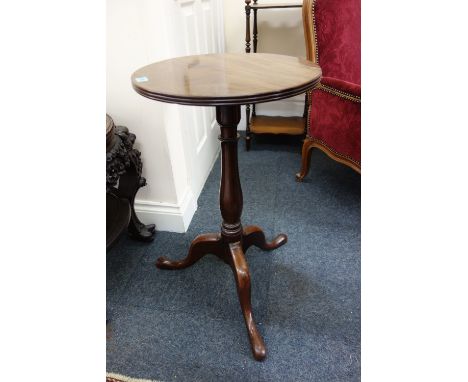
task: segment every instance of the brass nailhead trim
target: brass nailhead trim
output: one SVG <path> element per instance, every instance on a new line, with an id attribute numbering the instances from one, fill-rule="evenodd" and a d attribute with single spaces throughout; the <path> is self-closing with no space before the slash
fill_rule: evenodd
<path id="1" fill-rule="evenodd" d="M 353 163 L 359 166 L 360 168 L 360 162 L 359 162 L 348 156 L 338 152 L 332 148 L 324 142 L 322 140 L 312 137 L 307 134 L 307 138 L 311 139 L 311 140 L 320 144 L 327 148 L 330 151 L 337 156 L 348 160 Z"/>
<path id="2" fill-rule="evenodd" d="M 354 102 L 361 103 L 361 97 L 348 93 L 329 86 L 319 83 L 315 89 L 322 90 L 331 94 L 348 100 Z"/>
<path id="3" fill-rule="evenodd" d="M 317 35 L 316 27 L 315 14 L 315 0 L 313 0 L 312 7 L 312 14 L 313 32 L 314 36 L 315 52 L 315 63 L 319 64 L 318 42 Z"/>

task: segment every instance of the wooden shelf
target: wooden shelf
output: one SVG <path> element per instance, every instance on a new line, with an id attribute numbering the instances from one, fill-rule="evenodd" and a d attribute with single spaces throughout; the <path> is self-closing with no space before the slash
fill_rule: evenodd
<path id="1" fill-rule="evenodd" d="M 250 122 L 250 129 L 251 133 L 260 134 L 277 134 L 300 135 L 304 134 L 305 130 L 305 118 L 299 117 L 268 116 L 257 115 L 253 116 Z"/>
<path id="2" fill-rule="evenodd" d="M 279 134 L 300 136 L 305 134 L 306 130 L 306 119 L 301 117 L 268 116 L 260 115 L 256 115 L 256 101 L 252 104 L 246 104 L 246 137 L 245 142 L 247 151 L 250 151 L 251 137 L 256 134 Z M 258 38 L 257 14 L 257 10 L 264 9 L 282 9 L 302 8 L 302 1 L 298 1 L 294 3 L 277 2 L 273 3 L 260 4 L 256 0 L 252 3 L 248 0 L 245 1 L 246 21 L 245 39 L 246 43 L 246 53 L 251 53 L 251 41 L 253 45 L 253 53 L 257 53 Z M 250 26 L 251 28 L 250 18 L 251 10 L 253 10 L 253 39 L 251 39 Z"/>
<path id="3" fill-rule="evenodd" d="M 260 4 L 256 4 L 254 3 L 249 6 L 253 9 L 263 9 L 282 8 L 300 8 L 302 7 L 302 3 L 290 4 L 292 3 L 278 3 Z"/>

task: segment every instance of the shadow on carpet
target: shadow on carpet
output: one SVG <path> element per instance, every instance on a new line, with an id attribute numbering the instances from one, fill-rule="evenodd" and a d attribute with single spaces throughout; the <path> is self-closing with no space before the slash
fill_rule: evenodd
<path id="1" fill-rule="evenodd" d="M 214 256 L 206 256 L 192 267 L 177 271 L 158 270 L 154 265 L 157 258 L 163 255 L 173 259 L 184 258 L 191 242 L 197 234 L 219 231 L 221 219 L 218 204 L 220 173 L 220 159 L 215 165 L 198 200 L 198 208 L 186 234 L 158 232 L 152 244 L 136 242 L 124 236 L 107 255 L 107 316 L 108 320 L 107 371 L 142 379 L 167 381 L 360 381 L 360 176 L 348 168 L 333 161 L 317 150 L 313 151 L 311 169 L 303 183 L 296 183 L 294 177 L 300 166 L 300 144 L 254 141 L 251 152 L 246 153 L 241 139 L 239 146 L 239 162 L 244 198 L 243 225 L 255 224 L 263 228 L 268 239 L 279 233 L 288 234 L 288 244 L 268 253 L 251 246 L 246 255 L 251 274 L 253 311 L 257 326 L 266 343 L 267 357 L 264 362 L 256 362 L 253 358 L 237 296 L 235 282 L 230 268 Z"/>

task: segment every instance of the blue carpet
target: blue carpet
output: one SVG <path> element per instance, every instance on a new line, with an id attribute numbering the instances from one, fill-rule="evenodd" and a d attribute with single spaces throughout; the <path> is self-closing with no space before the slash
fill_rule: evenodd
<path id="1" fill-rule="evenodd" d="M 159 232 L 152 244 L 140 243 L 123 236 L 107 255 L 107 314 L 108 318 L 107 371 L 139 378 L 173 381 L 360 381 L 360 176 L 350 169 L 331 160 L 319 151 L 313 151 L 311 169 L 303 183 L 295 182 L 294 175 L 300 168 L 300 142 L 278 138 L 262 138 L 254 141 L 250 152 L 245 152 L 244 141 L 239 142 L 239 162 L 244 198 L 243 223 L 262 226 L 269 240 L 278 233 L 288 234 L 288 243 L 275 251 L 266 253 L 252 246 L 247 253 L 252 283 L 252 301 L 254 316 L 267 348 L 267 358 L 261 363 L 253 359 L 232 273 L 228 266 L 213 256 L 207 256 L 190 268 L 177 271 L 159 270 L 153 265 L 161 254 L 173 259 L 185 257 L 191 240 L 200 233 L 218 232 L 221 220 L 218 204 L 220 159 L 215 165 L 198 200 L 198 209 L 186 234 Z"/>

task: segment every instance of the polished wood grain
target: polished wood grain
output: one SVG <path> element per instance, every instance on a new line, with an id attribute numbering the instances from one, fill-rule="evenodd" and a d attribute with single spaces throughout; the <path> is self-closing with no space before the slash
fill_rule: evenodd
<path id="1" fill-rule="evenodd" d="M 180 57 L 155 63 L 144 67 L 136 71 L 132 76 L 132 84 L 135 90 L 143 96 L 164 102 L 192 105 L 210 106 L 223 105 L 235 105 L 259 102 L 266 102 L 286 98 L 303 93 L 318 84 L 321 76 L 321 70 L 319 66 L 301 58 L 281 55 L 261 53 L 252 54 L 236 53 L 227 53 Z"/>

